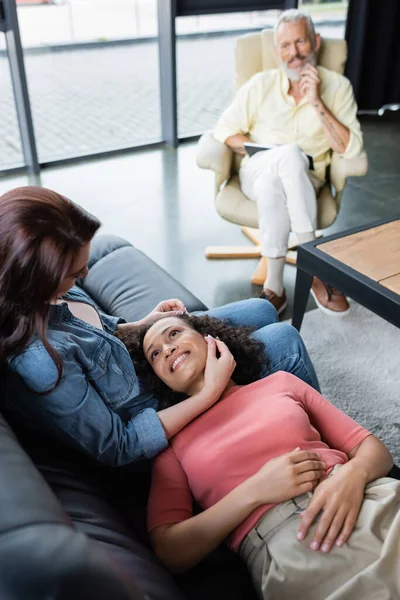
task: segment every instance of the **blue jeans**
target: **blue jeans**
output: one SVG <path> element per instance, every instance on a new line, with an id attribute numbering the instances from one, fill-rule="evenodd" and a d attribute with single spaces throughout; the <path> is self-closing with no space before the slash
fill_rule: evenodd
<path id="1" fill-rule="evenodd" d="M 265 300 L 255 298 L 233 303 L 207 311 L 208 316 L 229 320 L 235 326 L 248 326 L 255 329 L 254 337 L 263 343 L 268 362 L 261 377 L 265 377 L 280 370 L 289 372 L 298 377 L 318 391 L 320 391 L 319 383 L 310 358 L 298 331 L 289 324 L 278 322 L 278 315 L 272 304 Z"/>

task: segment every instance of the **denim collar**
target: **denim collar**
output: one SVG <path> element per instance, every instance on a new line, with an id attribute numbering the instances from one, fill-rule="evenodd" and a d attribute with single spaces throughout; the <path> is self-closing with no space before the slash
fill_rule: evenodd
<path id="1" fill-rule="evenodd" d="M 55 305 L 50 303 L 49 310 L 49 319 L 48 321 L 49 325 L 58 325 L 62 323 L 62 322 L 71 321 L 73 316 L 68 307 L 67 302 L 62 302 L 64 303 Z"/>
<path id="2" fill-rule="evenodd" d="M 90 299 L 84 292 L 79 290 L 80 289 L 75 286 L 62 296 L 62 300 L 66 300 L 60 304 L 50 304 L 49 311 L 49 325 L 58 325 L 64 322 L 69 322 L 73 319 L 73 315 L 69 309 L 67 302 L 69 300 L 83 302 L 90 305 L 94 306 Z"/>

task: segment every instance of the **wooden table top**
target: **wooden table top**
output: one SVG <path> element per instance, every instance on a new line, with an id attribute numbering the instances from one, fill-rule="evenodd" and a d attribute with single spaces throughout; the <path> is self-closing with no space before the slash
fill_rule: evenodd
<path id="1" fill-rule="evenodd" d="M 324 243 L 318 244 L 318 249 L 325 252 L 332 257 L 394 292 L 400 295 L 400 219 L 393 221 Z"/>

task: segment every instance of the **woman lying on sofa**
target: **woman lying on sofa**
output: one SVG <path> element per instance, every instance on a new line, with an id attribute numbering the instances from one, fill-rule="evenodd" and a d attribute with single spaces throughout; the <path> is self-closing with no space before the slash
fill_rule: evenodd
<path id="1" fill-rule="evenodd" d="M 12 190 L 0 197 L 0 367 L 6 370 L 4 407 L 16 422 L 32 430 L 46 433 L 81 450 L 96 460 L 111 465 L 124 465 L 143 458 L 151 458 L 167 447 L 168 439 L 217 400 L 228 382 L 234 368 L 234 359 L 227 348 L 222 349 L 222 357 L 217 361 L 215 345 L 210 345 L 203 389 L 178 406 L 160 409 L 154 396 L 140 393 L 139 382 L 126 348 L 113 334 L 117 331 L 131 331 L 139 326 L 102 313 L 75 282 L 87 274 L 91 239 L 100 227 L 100 222 L 77 205 L 56 192 L 39 187 L 29 186 Z M 276 310 L 266 300 L 252 299 L 216 309 L 211 313 L 237 324 L 251 325 L 256 331 L 254 335 L 263 343 L 267 357 L 259 376 L 266 376 L 278 368 L 289 370 L 317 388 L 318 383 L 310 360 L 299 335 L 291 326 L 277 323 Z M 186 310 L 181 301 L 175 299 L 160 303 L 141 323 Z"/>
<path id="2" fill-rule="evenodd" d="M 185 316 L 170 317 L 142 329 L 139 335 L 122 336 L 140 373 L 172 405 L 199 393 L 204 386 L 208 347 L 211 334 L 222 354 L 226 343 L 234 355 L 237 366 L 219 401 L 185 427 L 170 440 L 170 446 L 154 460 L 148 512 L 148 527 L 155 552 L 172 571 L 179 572 L 192 567 L 226 538 L 231 546 L 245 561 L 260 597 L 270 600 L 285 598 L 310 599 L 400 598 L 400 481 L 384 477 L 392 465 L 391 455 L 382 442 L 332 405 L 315 390 L 291 374 L 281 372 L 257 381 L 263 350 L 245 331 L 206 317 Z M 192 508 L 194 498 L 205 511 L 194 516 Z"/>

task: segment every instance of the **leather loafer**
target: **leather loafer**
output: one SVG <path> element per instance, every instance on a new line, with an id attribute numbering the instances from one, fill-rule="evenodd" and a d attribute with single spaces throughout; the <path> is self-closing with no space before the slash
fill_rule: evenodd
<path id="1" fill-rule="evenodd" d="M 318 307 L 324 312 L 332 316 L 342 316 L 348 313 L 350 309 L 349 303 L 343 293 L 329 285 L 326 284 L 318 278 L 314 276 L 311 291 L 311 292 Z"/>
<path id="2" fill-rule="evenodd" d="M 281 296 L 277 296 L 271 289 L 264 288 L 260 294 L 260 298 L 264 299 L 270 302 L 275 308 L 278 314 L 278 315 L 283 312 L 287 305 L 287 300 L 285 290 L 283 290 L 283 294 Z"/>

